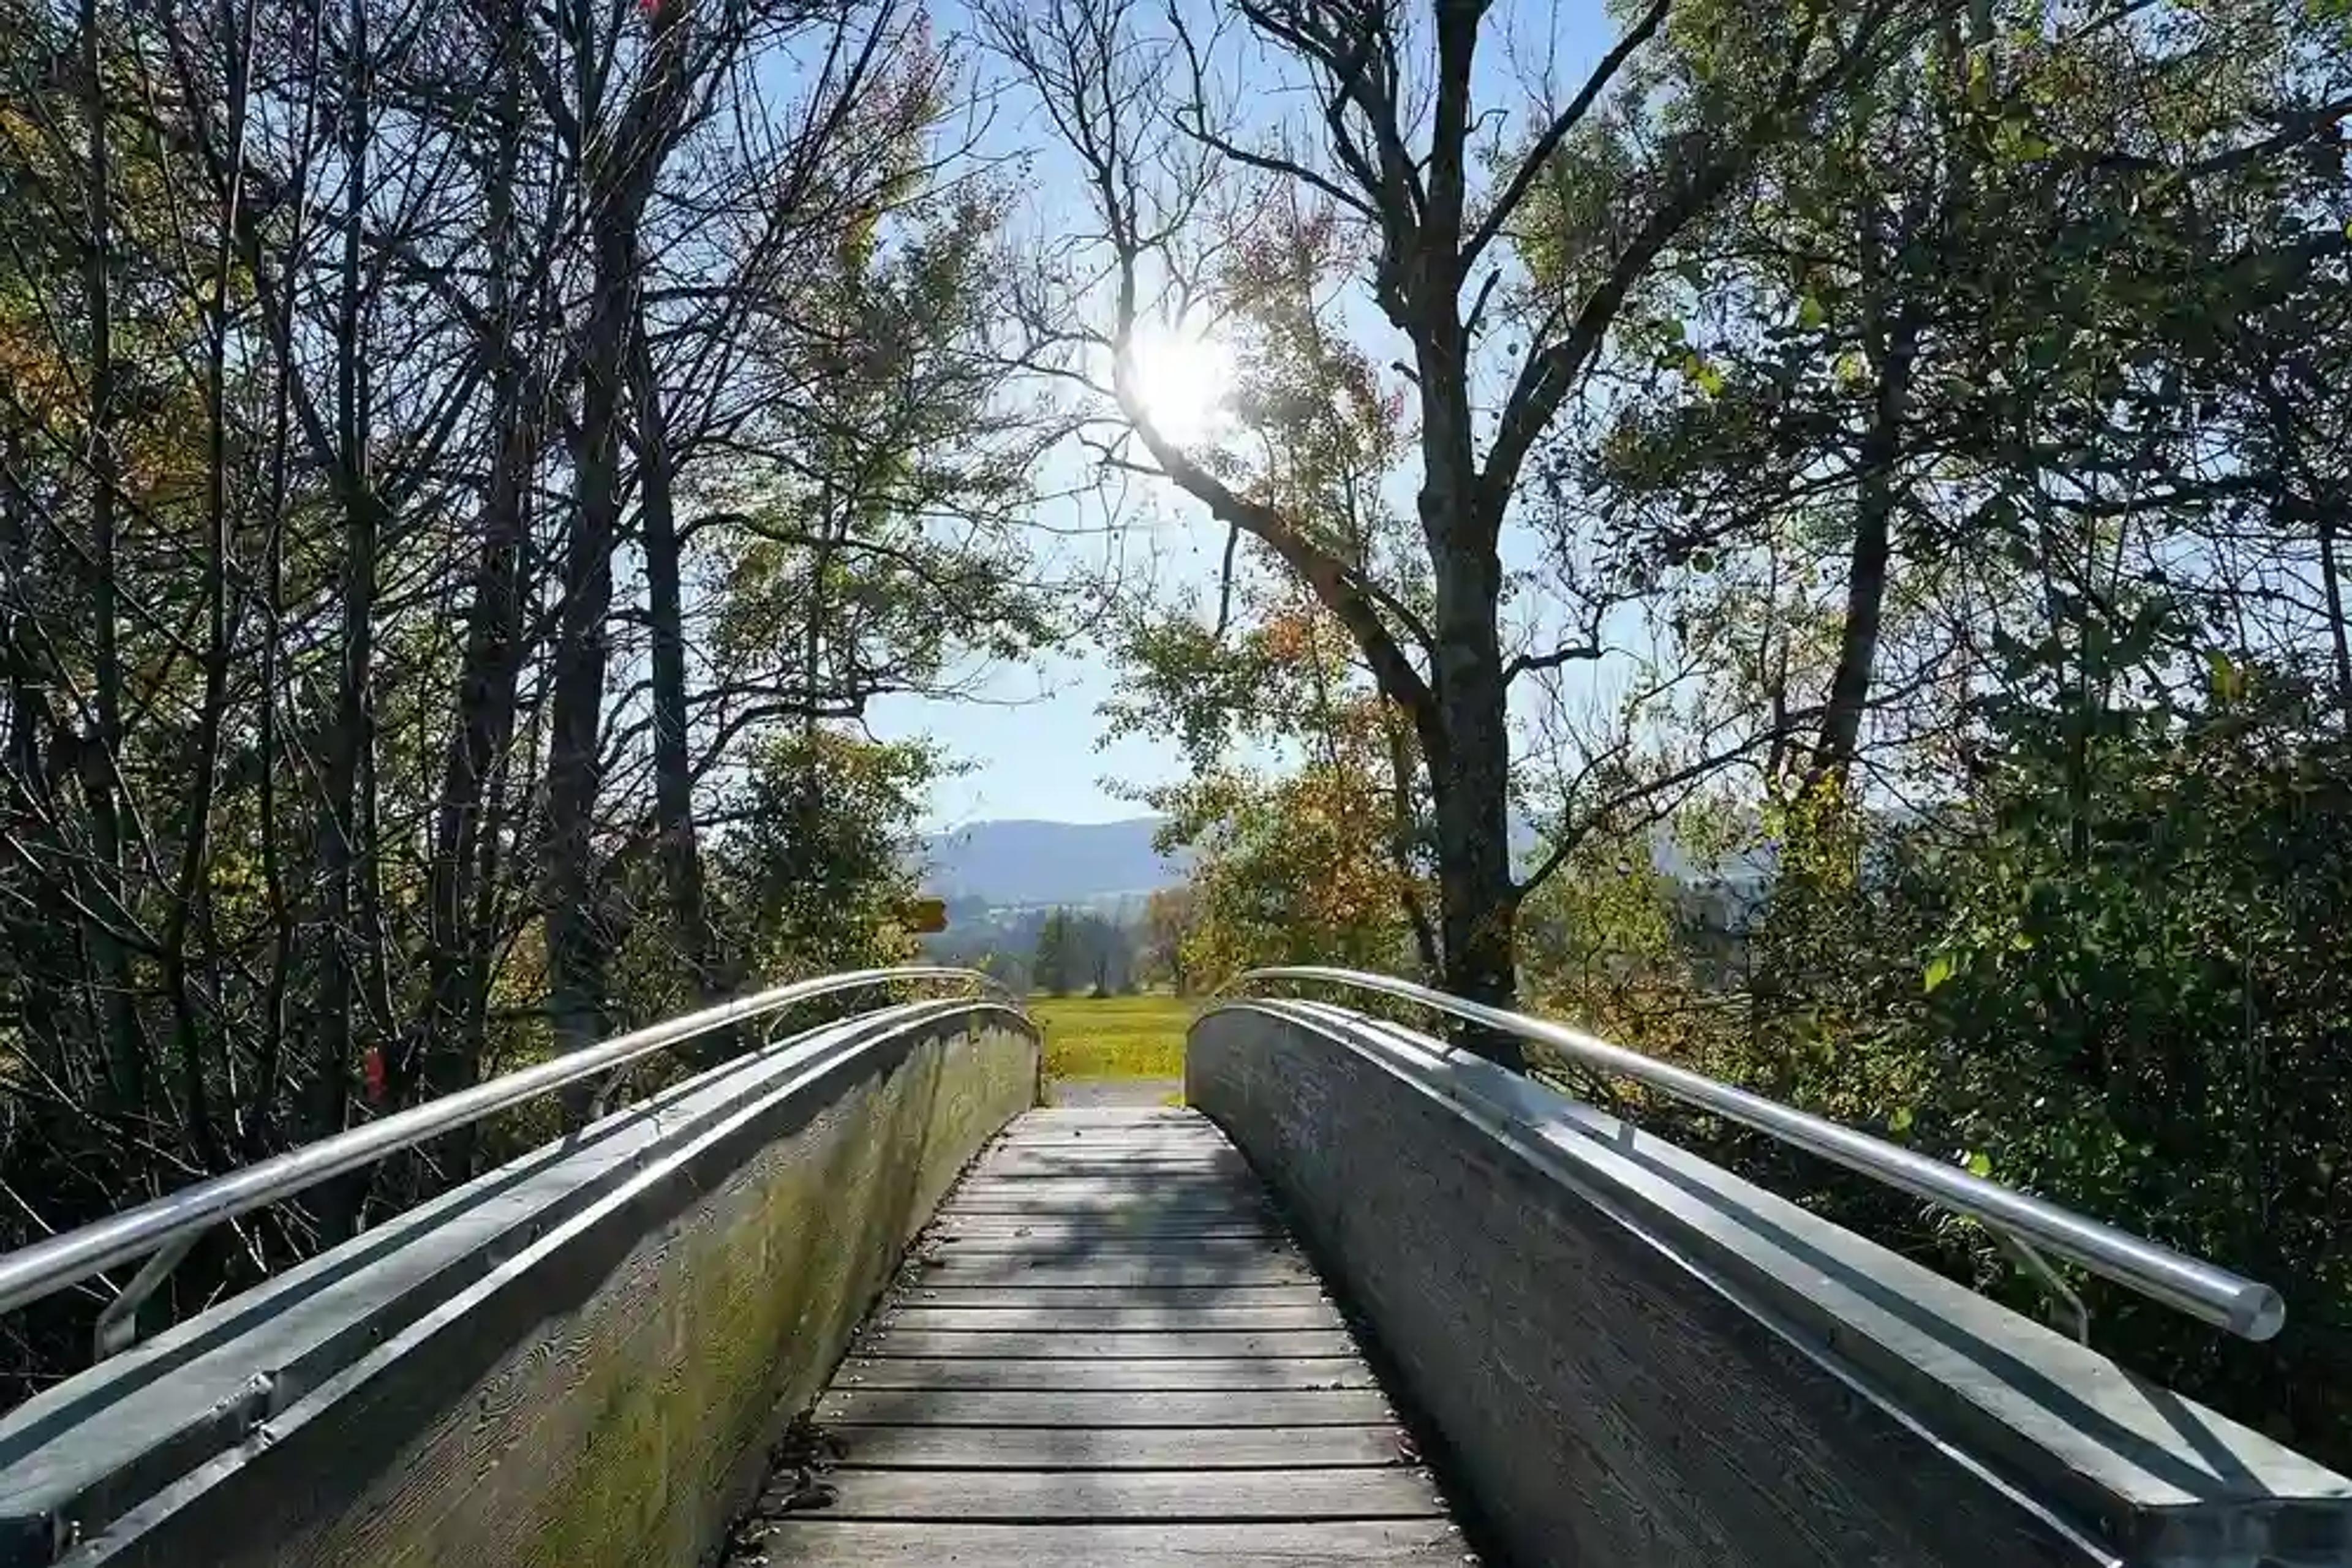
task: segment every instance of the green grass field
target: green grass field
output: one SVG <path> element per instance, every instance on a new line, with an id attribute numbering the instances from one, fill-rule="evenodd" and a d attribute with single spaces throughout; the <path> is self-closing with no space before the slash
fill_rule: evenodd
<path id="1" fill-rule="evenodd" d="M 1185 1033 L 1195 1009 L 1192 1001 L 1165 994 L 1102 998 L 1032 996 L 1027 1006 L 1044 1029 L 1046 1074 L 1054 1079 L 1118 1078 L 1179 1079 L 1182 1076 Z"/>

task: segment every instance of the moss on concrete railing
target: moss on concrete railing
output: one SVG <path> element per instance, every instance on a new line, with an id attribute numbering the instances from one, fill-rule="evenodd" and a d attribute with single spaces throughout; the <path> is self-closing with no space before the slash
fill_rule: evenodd
<path id="1" fill-rule="evenodd" d="M 830 1027 L 709 1074 L 396 1220 L 26 1405 L 0 1426 L 0 1562 L 210 1566 L 344 1563 L 479 1568 L 614 1568 L 695 1563 L 709 1552 L 756 1481 L 781 1426 L 822 1387 L 864 1313 L 962 1164 L 1036 1093 L 1037 1041 L 1018 1016 L 987 1005 L 931 1002 Z"/>

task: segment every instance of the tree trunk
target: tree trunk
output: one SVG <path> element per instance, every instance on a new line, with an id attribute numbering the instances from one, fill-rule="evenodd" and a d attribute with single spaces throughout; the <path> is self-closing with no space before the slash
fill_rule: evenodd
<path id="1" fill-rule="evenodd" d="M 602 783 L 600 743 L 612 586 L 611 561 L 621 510 L 619 440 L 630 289 L 634 286 L 635 246 L 628 214 L 606 213 L 595 234 L 592 306 L 583 336 L 582 414 L 575 446 L 576 500 L 566 549 L 553 667 L 548 783 L 549 904 L 547 917 L 551 1018 L 559 1054 L 593 1045 L 604 1033 L 605 937 L 599 911 L 603 893 L 594 863 L 593 825 Z M 588 1095 L 567 1095 L 567 1106 L 575 1120 L 585 1113 Z"/>
<path id="2" fill-rule="evenodd" d="M 612 593 L 612 552 L 619 536 L 622 497 L 620 461 L 621 425 L 640 278 L 639 226 L 667 153 L 681 131 L 685 86 L 686 9 L 673 5 L 653 12 L 646 79 L 620 122 L 583 135 L 582 184 L 593 246 L 592 301 L 582 342 L 583 394 L 574 458 L 576 503 L 566 552 L 554 662 L 548 775 L 549 1006 L 559 1053 L 593 1045 L 604 1032 L 606 935 L 600 911 L 602 889 L 594 863 L 593 822 L 603 779 L 599 745 Z M 579 112 L 584 128 L 599 95 L 590 60 L 583 56 Z M 588 1110 L 593 1092 L 584 1088 L 566 1095 L 566 1114 L 576 1122 Z"/>
<path id="3" fill-rule="evenodd" d="M 296 911 L 287 888 L 279 846 L 278 687 L 278 660 L 283 634 L 285 530 L 289 478 L 290 391 L 282 369 L 274 386 L 265 555 L 260 589 L 263 619 L 257 723 L 257 836 L 260 850 L 262 880 L 273 933 L 269 967 L 263 989 L 260 1047 L 254 1067 L 242 1143 L 247 1162 L 260 1158 L 273 1145 L 280 1121 L 279 1095 L 287 1021 L 286 1001 L 298 943 Z"/>
<path id="4" fill-rule="evenodd" d="M 354 1020 L 361 982 L 355 953 L 360 816 L 358 800 L 362 761 L 372 745 L 370 693 L 381 517 L 369 465 L 369 385 L 362 338 L 362 265 L 369 129 L 366 14 L 362 0 L 350 5 L 349 64 L 343 116 L 346 190 L 337 328 L 337 484 L 344 514 L 341 647 L 336 714 L 324 748 L 318 836 L 322 900 L 321 971 L 317 995 L 318 1049 L 312 1081 L 311 1137 L 330 1136 L 345 1126 L 358 1038 Z M 331 1238 L 355 1227 L 365 1179 L 326 1184 L 318 1201 L 322 1227 Z"/>
<path id="5" fill-rule="evenodd" d="M 1494 617 L 1500 567 L 1491 555 L 1484 563 L 1460 555 L 1441 558 L 1437 582 L 1433 689 L 1449 744 L 1431 766 L 1440 879 L 1440 922 L 1444 989 L 1465 999 L 1505 1009 L 1516 1005 L 1516 922 L 1518 897 L 1509 861 L 1507 795 L 1508 736 L 1501 652 Z M 1480 1030 L 1469 1041 L 1483 1055 L 1516 1069 L 1524 1066 L 1524 1054 L 1516 1039 Z"/>
<path id="6" fill-rule="evenodd" d="M 1417 506 L 1433 576 L 1430 696 L 1442 744 L 1424 747 L 1430 776 L 1440 885 L 1439 934 L 1443 989 L 1468 1000 L 1504 1009 L 1516 1005 L 1516 921 L 1519 898 L 1509 858 L 1507 686 L 1497 621 L 1503 573 L 1496 547 L 1500 510 L 1484 504 L 1474 437 L 1466 332 L 1462 327 L 1453 221 L 1438 213 L 1435 235 L 1424 236 L 1423 260 L 1398 308 L 1414 341 L 1421 391 L 1423 478 Z M 1524 1069 L 1524 1051 L 1517 1037 L 1475 1027 L 1458 1032 L 1465 1044 L 1504 1067 Z"/>
<path id="7" fill-rule="evenodd" d="M 675 517 L 673 461 L 646 326 L 640 310 L 633 324 L 631 346 L 633 394 L 638 438 L 638 470 L 650 629 L 656 855 L 669 903 L 677 954 L 689 965 L 698 1000 L 714 1001 L 728 988 L 709 921 L 693 808 L 679 543 Z"/>
<path id="8" fill-rule="evenodd" d="M 136 1011 L 128 950 L 115 923 L 125 919 L 124 840 L 117 793 L 122 741 L 122 674 L 117 637 L 118 464 L 113 444 L 115 391 L 112 361 L 110 131 L 97 0 L 83 0 L 79 25 L 89 139 L 89 174 L 87 191 L 88 243 L 84 279 L 89 341 L 89 465 L 92 481 L 89 584 L 93 635 L 92 683 L 97 729 L 83 756 L 82 783 L 90 815 L 94 853 L 85 936 L 93 960 L 109 1046 L 110 1084 L 117 1108 L 135 1114 L 146 1110 L 147 1043 Z"/>
<path id="9" fill-rule="evenodd" d="M 180 862 L 163 946 L 163 963 L 173 1010 L 191 1145 L 208 1167 L 223 1164 L 209 1107 L 205 1033 L 190 973 L 189 942 L 204 897 L 213 809 L 218 781 L 233 636 L 227 604 L 227 579 L 231 544 L 228 486 L 230 454 L 227 404 L 228 289 L 235 228 L 242 198 L 251 13 L 240 24 L 231 5 L 222 8 L 223 34 L 228 39 L 226 142 L 232 151 L 214 246 L 212 287 L 204 309 L 204 394 L 206 415 L 206 476 L 202 589 L 206 618 L 202 697 L 191 767 L 192 787 L 182 821 Z"/>
<path id="10" fill-rule="evenodd" d="M 1415 881 L 1413 784 L 1416 769 L 1410 739 L 1392 707 L 1384 706 L 1382 721 L 1391 772 L 1391 852 L 1400 879 L 1400 901 L 1414 941 L 1416 957 L 1424 978 L 1434 980 L 1443 969 L 1442 948 Z"/>
<path id="11" fill-rule="evenodd" d="M 1860 728 L 1868 705 L 1881 630 L 1890 561 L 1892 517 L 1901 497 L 1895 478 L 1903 449 L 1903 425 L 1907 414 L 1917 332 L 1907 317 L 1888 324 L 1882 291 L 1865 304 L 1870 313 L 1864 342 L 1877 376 L 1875 402 L 1859 451 L 1859 490 L 1839 654 L 1807 782 L 1811 787 L 1832 782 L 1843 789 L 1858 752 Z M 1865 289 L 1883 289 L 1883 276 L 1876 263 L 1884 246 L 1875 232 L 1864 237 Z"/>
<path id="12" fill-rule="evenodd" d="M 2339 522 L 2336 510 L 2330 500 L 2322 500 L 2316 510 L 2316 533 L 2327 613 L 2339 715 L 2348 730 L 2352 728 L 2352 640 L 2348 640 L 2338 552 Z"/>
<path id="13" fill-rule="evenodd" d="M 391 1088 L 396 1097 L 430 1097 L 472 1085 L 479 1075 L 493 935 L 476 920 L 478 893 L 488 877 L 486 847 L 496 833 L 495 795 L 513 738 L 521 664 L 522 575 L 529 480 L 536 448 L 533 416 L 526 409 L 523 363 L 516 342 L 513 289 L 514 185 L 520 143 L 520 68 L 510 56 L 520 45 L 509 37 L 501 125 L 509 128 L 488 192 L 489 321 L 496 337 L 491 379 L 491 428 L 499 434 L 483 497 L 481 533 L 458 686 L 457 721 L 444 765 L 428 883 L 431 998 L 424 1034 Z M 520 29 L 520 16 L 509 10 L 509 27 Z"/>
<path id="14" fill-rule="evenodd" d="M 1439 930 L 1444 989 L 1471 1001 L 1506 1009 L 1516 1005 L 1516 921 L 1518 896 L 1509 860 L 1507 691 L 1497 621 L 1502 574 L 1492 531 L 1480 512 L 1469 432 L 1469 405 L 1458 360 L 1440 342 L 1423 355 L 1423 481 L 1418 503 L 1433 570 L 1432 694 L 1444 743 L 1428 755 L 1440 880 Z M 1517 1039 L 1482 1028 L 1465 1034 L 1465 1043 L 1503 1066 L 1523 1069 L 1525 1055 Z"/>

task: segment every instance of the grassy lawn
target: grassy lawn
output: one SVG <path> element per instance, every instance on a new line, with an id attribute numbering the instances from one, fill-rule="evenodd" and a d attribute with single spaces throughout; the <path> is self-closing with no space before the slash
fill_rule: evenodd
<path id="1" fill-rule="evenodd" d="M 1184 1035 L 1195 1009 L 1192 1001 L 1163 994 L 1102 998 L 1032 996 L 1027 1006 L 1044 1029 L 1046 1073 L 1050 1079 L 1121 1078 L 1178 1079 L 1182 1076 Z"/>

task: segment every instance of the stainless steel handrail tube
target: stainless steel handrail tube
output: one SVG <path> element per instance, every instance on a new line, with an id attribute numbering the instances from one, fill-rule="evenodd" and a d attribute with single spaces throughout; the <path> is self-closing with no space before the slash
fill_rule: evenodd
<path id="1" fill-rule="evenodd" d="M 291 1197 L 318 1184 L 517 1104 L 605 1073 L 685 1040 L 750 1021 L 809 999 L 901 980 L 958 979 L 1007 995 L 1000 983 L 980 972 L 950 966 L 910 965 L 851 972 L 782 985 L 618 1037 L 502 1076 L 164 1195 L 142 1205 L 0 1257 L 0 1312 L 19 1307 L 256 1209 Z"/>
<path id="2" fill-rule="evenodd" d="M 2284 1321 L 2284 1305 L 2274 1289 L 1908 1149 L 1555 1023 L 1479 1004 L 1393 977 L 1321 966 L 1282 966 L 1250 971 L 1232 983 L 1235 987 L 1265 981 L 1314 982 L 1383 994 L 1554 1048 L 1569 1058 L 1628 1078 L 1993 1227 L 2200 1320 L 2256 1342 L 2276 1336 Z"/>

